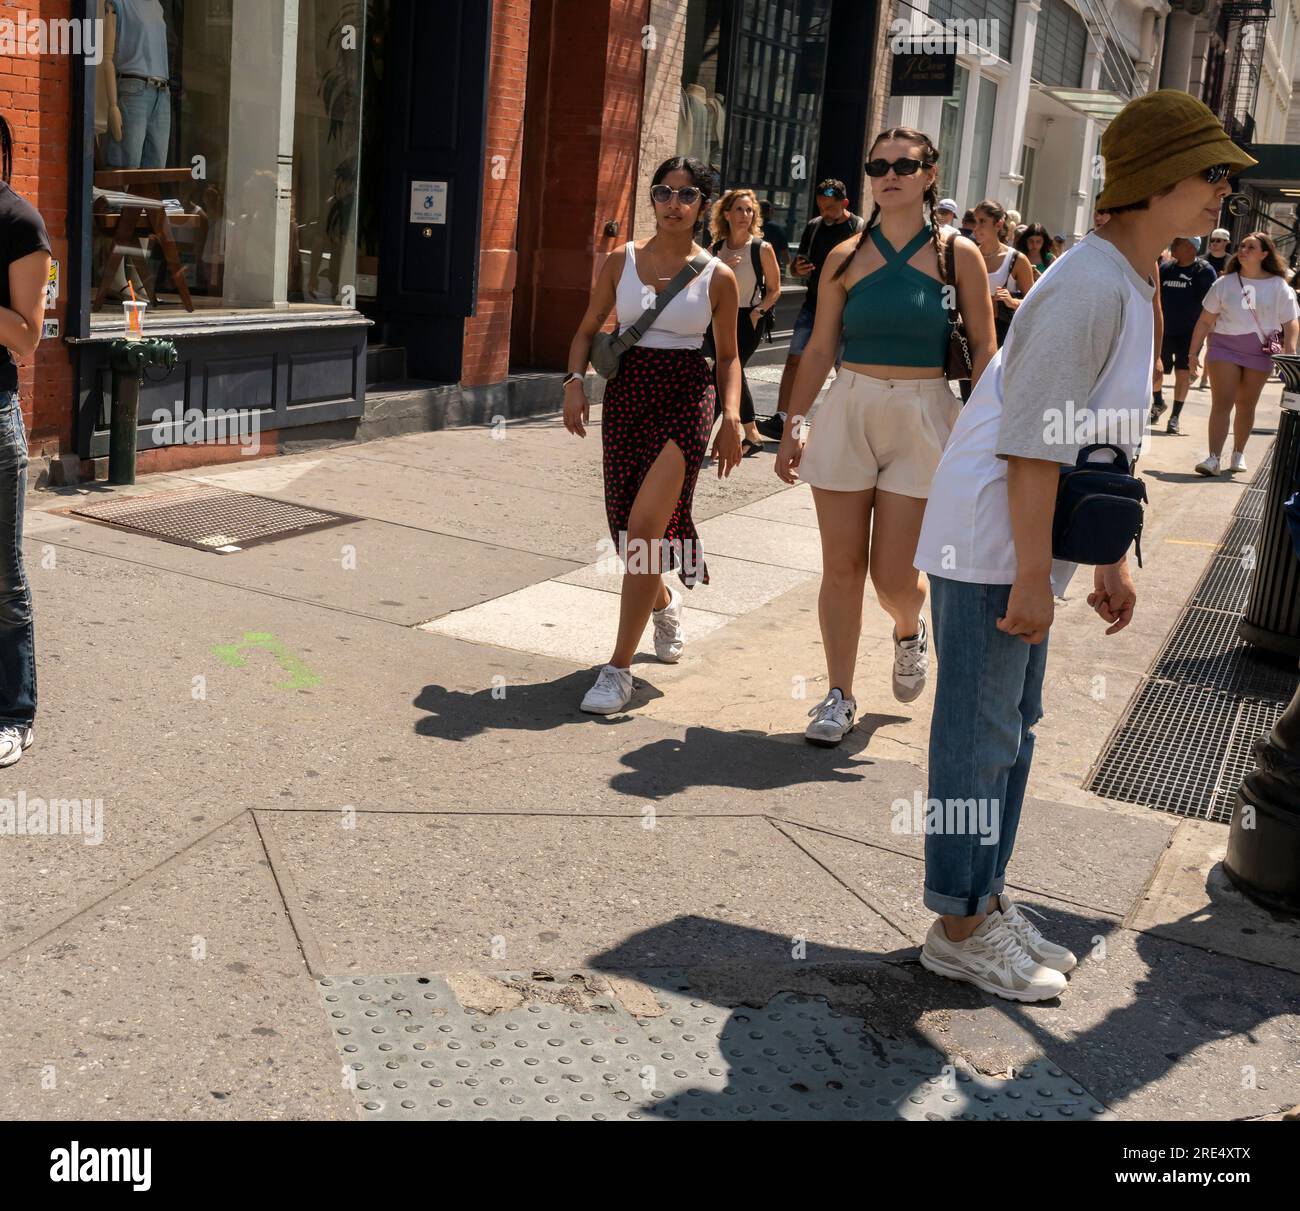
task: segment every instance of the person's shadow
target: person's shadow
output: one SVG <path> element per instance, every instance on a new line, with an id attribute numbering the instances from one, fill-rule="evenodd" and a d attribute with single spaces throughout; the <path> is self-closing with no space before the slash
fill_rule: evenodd
<path id="1" fill-rule="evenodd" d="M 657 1017 L 634 1013 L 655 1049 L 644 1057 L 641 1114 L 672 1119 L 888 1119 L 944 1116 L 983 1118 L 1030 1117 L 1090 1119 L 1188 1063 L 1182 1087 L 1205 1090 L 1207 1070 L 1224 1061 L 1217 1053 L 1201 1065 L 1195 1053 L 1234 1038 L 1260 1046 L 1259 1028 L 1275 1019 L 1294 1019 L 1296 975 L 1207 952 L 1193 943 L 1137 933 L 1132 948 L 1148 968 L 1128 995 L 1099 1021 L 1075 1034 L 1071 1024 L 1097 995 L 1106 995 L 1107 963 L 1133 962 L 1127 948 L 1116 920 L 1044 906 L 1043 932 L 1071 947 L 1082 959 L 1063 998 L 1028 1005 L 996 998 L 922 969 L 915 947 L 877 954 L 810 942 L 799 953 L 789 937 L 703 917 L 683 917 L 634 934 L 592 960 L 590 967 L 652 988 L 662 1010 Z M 964 1037 L 998 1040 L 1021 1031 L 1018 1049 L 1042 1058 L 1019 1069 L 1010 1083 L 981 1075 L 936 1047 L 952 1047 L 934 1024 L 961 1015 Z M 1220 1088 L 1221 1099 L 1180 1116 L 1233 1118 L 1259 1112 L 1263 1099 L 1257 1094 L 1232 1105 L 1232 1091 Z M 1298 1048 L 1275 1045 L 1269 1055 L 1236 1049 L 1227 1063 L 1259 1071 L 1263 1081 Z M 700 1030 L 712 1005 L 731 1010 L 714 1039 Z M 1213 944 L 1211 912 L 1199 911 L 1179 923 L 1203 927 L 1206 947 Z M 1048 1091 L 1032 1078 L 1048 1072 L 1064 1078 L 1064 1085 Z M 1278 1107 L 1290 1106 L 1296 1095 L 1274 1084 Z M 674 968 L 659 966 L 668 954 L 679 960 Z"/>

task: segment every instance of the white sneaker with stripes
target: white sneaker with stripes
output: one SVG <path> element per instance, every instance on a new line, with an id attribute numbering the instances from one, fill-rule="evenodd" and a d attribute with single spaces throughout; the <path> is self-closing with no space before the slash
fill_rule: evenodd
<path id="1" fill-rule="evenodd" d="M 1074 969 L 1078 961 L 1075 955 L 1067 948 L 1046 940 L 1026 913 L 1033 910 L 1022 909 L 1004 893 L 999 895 L 999 907 L 1004 921 L 1030 957 L 1042 965 L 1064 974 Z"/>
<path id="2" fill-rule="evenodd" d="M 998 911 L 989 914 L 976 930 L 965 941 L 955 942 L 948 937 L 940 918 L 935 921 L 928 933 L 920 954 L 921 964 L 929 970 L 949 978 L 970 983 L 989 994 L 1026 1003 L 1056 998 L 1068 986 L 1065 975 L 1041 964 L 1028 954 Z"/>

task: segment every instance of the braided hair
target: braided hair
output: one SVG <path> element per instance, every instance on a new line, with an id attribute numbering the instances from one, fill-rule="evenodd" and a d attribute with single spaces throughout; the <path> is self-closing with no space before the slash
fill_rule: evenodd
<path id="1" fill-rule="evenodd" d="M 11 180 L 13 157 L 13 138 L 9 125 L 2 115 L 0 115 L 0 179 L 7 183 Z"/>
<path id="2" fill-rule="evenodd" d="M 901 126 L 887 129 L 876 136 L 871 145 L 872 153 L 880 143 L 890 140 L 901 140 L 921 147 L 922 171 L 939 163 L 939 151 L 929 136 L 918 130 Z M 931 229 L 931 241 L 937 258 L 942 267 L 942 243 L 934 211 L 939 199 L 937 177 L 926 187 L 923 196 Z M 843 260 L 832 277 L 832 281 L 838 279 L 847 269 L 862 244 L 878 221 L 881 209 L 878 202 L 873 205 L 873 211 L 854 245 L 853 252 Z"/>

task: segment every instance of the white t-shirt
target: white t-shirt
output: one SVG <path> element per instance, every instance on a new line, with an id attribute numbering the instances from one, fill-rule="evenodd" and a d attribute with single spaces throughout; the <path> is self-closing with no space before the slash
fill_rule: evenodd
<path id="1" fill-rule="evenodd" d="M 1279 330 L 1283 324 L 1300 317 L 1300 310 L 1294 290 L 1280 277 L 1271 275 L 1261 279 L 1243 278 L 1234 273 L 1219 278 L 1206 294 L 1202 304 L 1204 309 L 1217 315 L 1214 332 L 1220 336 L 1269 335 Z M 1247 307 L 1253 295 L 1254 317 Z"/>
<path id="2" fill-rule="evenodd" d="M 1132 460 L 1142 440 L 1149 408 L 1154 355 L 1153 283 L 1142 279 L 1115 246 L 1093 231 L 1052 264 L 1020 306 L 1004 346 L 989 364 L 956 422 L 931 485 L 915 560 L 917 569 L 954 580 L 988 584 L 1013 584 L 1017 566 L 1007 491 L 1007 455 L 1075 464 L 1082 448 L 1096 442 L 1113 441 Z M 1053 561 L 1052 588 L 1062 595 L 1077 565 Z M 1111 461 L 1110 453 L 1097 453 L 1096 461 Z"/>
<path id="3" fill-rule="evenodd" d="M 715 256 L 705 266 L 703 270 L 670 301 L 638 343 L 639 347 L 650 349 L 701 349 L 705 332 L 712 322 L 712 305 L 709 294 L 711 277 L 719 261 Z M 653 302 L 654 292 L 640 280 L 636 264 L 634 245 L 629 241 L 625 246 L 625 264 L 616 289 L 616 314 L 620 331 L 635 323 Z M 663 282 L 661 289 L 670 283 Z"/>

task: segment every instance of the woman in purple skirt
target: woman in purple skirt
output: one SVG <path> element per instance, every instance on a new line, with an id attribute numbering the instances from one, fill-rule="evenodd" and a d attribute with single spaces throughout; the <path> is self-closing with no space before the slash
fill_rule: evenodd
<path id="1" fill-rule="evenodd" d="M 655 653 L 665 663 L 677 662 L 683 650 L 682 595 L 660 574 L 674 568 L 686 588 L 709 581 L 691 511 L 695 483 L 714 422 L 715 376 L 702 352 L 704 334 L 714 325 L 717 387 L 723 394 L 722 423 L 714 448 L 719 476 L 728 475 L 741 458 L 740 398 L 741 374 L 737 348 L 738 289 L 734 273 L 716 257 L 660 311 L 653 326 L 621 357 L 617 375 L 609 381 L 602 402 L 602 443 L 606 511 L 611 537 L 625 564 L 618 631 L 613 653 L 582 702 L 582 711 L 609 715 L 626 709 L 634 688 L 630 666 L 644 629 L 653 616 Z M 656 233 L 643 242 L 630 241 L 610 254 L 601 270 L 587 310 L 571 344 L 565 386 L 564 421 L 567 431 L 584 438 L 590 408 L 582 387 L 593 339 L 614 309 L 620 329 L 633 324 L 685 266 L 704 251 L 693 240 L 713 187 L 709 167 L 694 158 L 674 157 L 659 165 L 650 190 Z"/>
<path id="2" fill-rule="evenodd" d="M 1243 452 L 1252 429 L 1259 394 L 1273 372 L 1270 351 L 1295 353 L 1300 332 L 1300 306 L 1285 276 L 1285 267 L 1271 238 L 1261 231 L 1246 236 L 1202 301 L 1203 311 L 1191 338 L 1189 361 L 1191 382 L 1197 379 L 1200 350 L 1208 334 L 1209 344 L 1207 360 L 1212 396 L 1212 409 L 1209 424 L 1209 453 L 1194 469 L 1203 476 L 1218 476 L 1225 470 L 1243 473 L 1247 468 Z M 1220 464 L 1231 418 L 1234 449 L 1227 469 Z"/>

